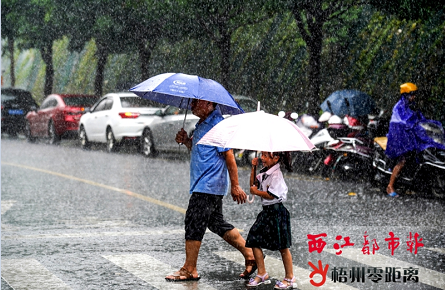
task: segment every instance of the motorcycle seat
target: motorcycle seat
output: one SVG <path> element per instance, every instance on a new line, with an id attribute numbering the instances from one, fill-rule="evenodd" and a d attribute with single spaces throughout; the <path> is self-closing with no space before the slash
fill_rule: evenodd
<path id="1" fill-rule="evenodd" d="M 373 139 L 375 140 L 374 141 L 384 150 L 386 150 L 387 142 L 387 137 L 377 137 Z"/>

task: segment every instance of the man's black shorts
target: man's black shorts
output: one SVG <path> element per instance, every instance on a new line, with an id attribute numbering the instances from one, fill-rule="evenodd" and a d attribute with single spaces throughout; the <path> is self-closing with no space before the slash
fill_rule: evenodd
<path id="1" fill-rule="evenodd" d="M 222 211 L 222 202 L 223 196 L 203 193 L 194 192 L 191 196 L 185 218 L 185 240 L 193 240 L 202 241 L 204 235 L 207 228 L 221 237 L 229 230 L 234 229 L 234 226 L 226 222 L 224 219 Z"/>

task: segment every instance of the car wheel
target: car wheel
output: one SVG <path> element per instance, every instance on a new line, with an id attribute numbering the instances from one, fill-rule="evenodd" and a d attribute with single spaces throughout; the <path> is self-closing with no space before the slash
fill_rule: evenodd
<path id="1" fill-rule="evenodd" d="M 12 129 L 7 132 L 10 138 L 17 138 L 18 136 L 18 134 L 16 130 L 14 129 Z"/>
<path id="2" fill-rule="evenodd" d="M 431 189 L 432 192 L 435 197 L 441 199 L 445 199 L 445 178 L 443 174 L 437 174 L 433 179 L 433 185 Z"/>
<path id="3" fill-rule="evenodd" d="M 24 132 L 26 137 L 29 142 L 35 142 L 36 138 L 32 136 L 32 135 L 29 122 L 26 122 L 25 127 L 25 128 Z"/>
<path id="4" fill-rule="evenodd" d="M 157 155 L 157 152 L 154 145 L 153 138 L 151 131 L 147 128 L 143 131 L 140 142 L 140 150 L 141 154 L 145 157 L 153 157 Z"/>
<path id="5" fill-rule="evenodd" d="M 118 149 L 118 145 L 116 141 L 113 133 L 111 128 L 108 128 L 106 133 L 107 147 L 107 152 L 111 153 L 112 152 L 116 152 Z"/>
<path id="6" fill-rule="evenodd" d="M 83 125 L 80 128 L 79 135 L 79 139 L 81 148 L 85 150 L 90 148 L 91 144 L 88 139 L 86 131 Z"/>
<path id="7" fill-rule="evenodd" d="M 50 121 L 49 125 L 48 126 L 48 132 L 49 140 L 49 144 L 56 144 L 60 142 L 61 138 L 59 135 L 57 135 L 53 121 Z"/>

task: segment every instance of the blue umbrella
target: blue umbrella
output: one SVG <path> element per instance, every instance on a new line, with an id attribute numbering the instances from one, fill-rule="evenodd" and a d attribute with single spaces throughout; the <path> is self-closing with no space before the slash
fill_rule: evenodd
<path id="1" fill-rule="evenodd" d="M 376 105 L 373 99 L 367 94 L 357 90 L 339 90 L 331 94 L 320 106 L 322 110 L 342 117 L 348 115 L 353 117 L 357 117 L 366 115 L 372 112 L 376 109 Z"/>
<path id="2" fill-rule="evenodd" d="M 222 85 L 215 81 L 210 79 L 206 79 L 195 75 L 190 75 L 179 73 L 164 73 L 150 78 L 130 89 L 134 93 L 143 98 L 185 109 L 190 109 L 190 104 L 192 99 L 201 99 L 217 103 L 222 114 L 228 114 L 232 115 L 244 113 L 243 109 L 239 106 L 231 95 Z"/>

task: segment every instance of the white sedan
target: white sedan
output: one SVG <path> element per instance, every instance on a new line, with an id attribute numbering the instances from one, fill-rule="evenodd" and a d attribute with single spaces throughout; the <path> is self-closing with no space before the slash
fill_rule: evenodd
<path id="1" fill-rule="evenodd" d="M 113 93 L 107 94 L 101 98 L 80 118 L 79 125 L 79 136 L 81 147 L 86 150 L 91 144 L 91 142 L 106 143 L 108 152 L 115 151 L 122 144 L 126 141 L 140 145 L 140 141 L 146 127 L 148 120 L 154 117 L 154 113 L 161 109 L 159 104 L 139 97 L 133 93 L 126 92 L 122 93 Z"/>
<path id="2" fill-rule="evenodd" d="M 187 115 L 185 115 L 186 110 L 171 106 L 167 106 L 166 108 L 162 109 L 155 113 L 156 117 L 149 120 L 146 125 L 146 136 L 142 141 L 142 146 L 146 152 L 152 152 L 157 149 L 170 149 L 177 150 L 179 145 L 175 141 L 175 137 L 178 131 L 182 128 L 187 132 L 189 136 L 192 136 L 195 126 L 199 119 L 188 110 Z M 249 97 L 235 95 L 234 98 L 246 112 L 256 111 L 258 102 Z M 231 115 L 224 115 L 225 119 Z M 244 152 L 244 150 L 239 152 Z"/>
<path id="3" fill-rule="evenodd" d="M 91 111 L 81 117 L 79 129 L 79 135 L 82 148 L 88 147 L 91 142 L 106 142 L 108 151 L 116 150 L 121 142 L 129 139 L 133 139 L 139 147 L 142 154 L 147 157 L 151 157 L 156 155 L 159 149 L 176 150 L 180 147 L 175 141 L 175 136 L 182 127 L 191 137 L 199 118 L 192 114 L 191 110 L 186 111 L 173 106 L 168 106 L 164 108 L 143 108 L 147 111 L 137 110 L 142 108 L 122 107 L 121 103 L 123 93 L 120 93 L 118 98 L 117 94 L 109 94 L 103 97 L 97 104 L 92 107 Z M 235 96 L 236 101 L 242 104 L 243 110 L 246 106 L 247 111 L 252 111 L 257 106 L 257 102 L 250 98 L 242 96 Z M 111 98 L 113 98 L 113 105 L 111 109 L 101 109 L 101 102 L 105 102 L 104 108 L 110 107 L 106 103 Z M 151 102 L 137 97 L 142 102 Z M 130 93 L 125 93 L 129 95 L 137 96 Z"/>

